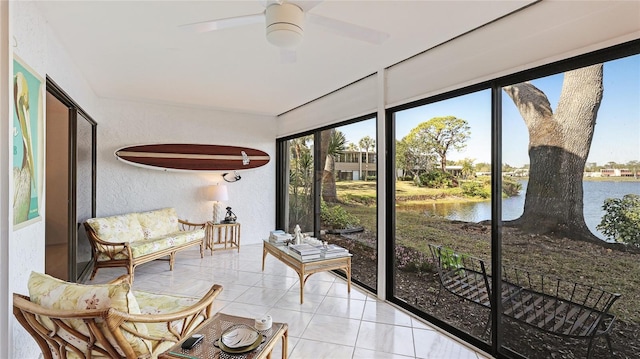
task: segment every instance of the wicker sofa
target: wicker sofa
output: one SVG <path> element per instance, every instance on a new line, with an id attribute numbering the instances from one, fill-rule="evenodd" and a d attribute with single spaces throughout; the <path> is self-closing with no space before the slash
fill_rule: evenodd
<path id="1" fill-rule="evenodd" d="M 38 343 L 45 359 L 62 358 L 155 358 L 200 327 L 204 321 L 211 317 L 214 299 L 222 290 L 222 286 L 214 284 L 202 298 L 195 298 L 156 294 L 139 291 L 131 291 L 128 276 L 123 276 L 108 284 L 86 285 L 65 282 L 45 274 L 32 272 L 28 282 L 29 296 L 13 293 L 13 312 L 18 321 Z"/>
<path id="2" fill-rule="evenodd" d="M 173 270 L 176 252 L 199 244 L 201 259 L 204 255 L 205 224 L 187 222 L 179 219 L 174 208 L 165 208 L 146 212 L 137 212 L 101 218 L 90 218 L 84 224 L 93 252 L 94 267 L 91 277 L 93 279 L 98 269 L 105 267 L 125 267 L 130 276 L 130 280 L 133 281 L 135 267 L 153 260 L 169 256 L 170 270 Z"/>

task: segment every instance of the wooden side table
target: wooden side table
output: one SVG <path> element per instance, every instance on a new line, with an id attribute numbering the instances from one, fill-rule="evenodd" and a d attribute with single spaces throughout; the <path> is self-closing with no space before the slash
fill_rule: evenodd
<path id="1" fill-rule="evenodd" d="M 237 359 L 264 359 L 271 358 L 271 353 L 275 347 L 278 341 L 282 340 L 282 359 L 286 359 L 288 355 L 288 327 L 287 323 L 273 323 L 271 328 L 260 332 L 265 336 L 265 341 L 253 351 L 240 354 L 229 354 L 222 351 L 214 345 L 214 342 L 219 339 L 222 333 L 228 328 L 237 324 L 245 324 L 251 326 L 255 324 L 254 319 L 229 315 L 221 313 L 217 313 L 193 333 L 204 334 L 204 339 L 200 344 L 196 345 L 193 349 L 187 350 L 181 348 L 182 341 L 178 343 L 166 352 L 159 355 L 158 359 L 226 359 L 230 358 Z"/>
<path id="2" fill-rule="evenodd" d="M 237 248 L 238 253 L 240 248 L 240 235 L 241 227 L 240 223 L 223 223 L 217 224 L 210 221 L 205 224 L 205 239 L 207 247 L 211 250 L 212 255 L 215 249 L 232 249 Z"/>

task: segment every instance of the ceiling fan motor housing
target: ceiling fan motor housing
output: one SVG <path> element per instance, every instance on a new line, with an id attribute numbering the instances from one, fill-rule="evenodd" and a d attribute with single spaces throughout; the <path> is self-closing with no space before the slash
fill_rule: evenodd
<path id="1" fill-rule="evenodd" d="M 278 47 L 285 48 L 293 48 L 302 41 L 304 30 L 303 31 L 304 14 L 303 10 L 294 4 L 286 3 L 274 4 L 268 6 L 265 12 L 266 24 L 266 36 L 269 42 Z"/>

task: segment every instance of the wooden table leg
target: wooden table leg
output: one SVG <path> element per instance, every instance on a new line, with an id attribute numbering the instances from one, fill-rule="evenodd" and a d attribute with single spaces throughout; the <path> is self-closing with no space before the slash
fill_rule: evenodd
<path id="1" fill-rule="evenodd" d="M 300 290 L 300 303 L 303 304 L 304 296 L 304 289 L 305 281 L 304 276 L 302 272 L 299 272 Z"/>
<path id="2" fill-rule="evenodd" d="M 288 327 L 283 334 L 282 339 L 282 356 L 281 354 L 282 359 L 287 359 L 288 357 Z"/>
<path id="3" fill-rule="evenodd" d="M 265 246 L 264 245 L 263 243 L 263 248 L 262 265 L 262 271 L 264 272 L 265 265 L 265 261 L 267 254 L 267 250 Z"/>
<path id="4" fill-rule="evenodd" d="M 237 225 L 236 240 L 237 251 L 239 254 L 240 246 L 240 241 L 241 229 L 240 224 Z"/>
<path id="5" fill-rule="evenodd" d="M 349 258 L 347 265 L 347 271 L 346 276 L 347 274 L 348 293 L 350 293 L 351 287 L 351 258 Z"/>

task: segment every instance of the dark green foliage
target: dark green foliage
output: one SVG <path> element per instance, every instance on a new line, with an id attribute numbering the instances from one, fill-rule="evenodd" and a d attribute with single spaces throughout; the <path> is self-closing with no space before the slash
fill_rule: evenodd
<path id="1" fill-rule="evenodd" d="M 326 202 L 322 201 L 321 204 L 321 210 L 320 217 L 323 225 L 333 229 L 340 229 L 353 228 L 359 226 L 360 222 L 358 218 L 352 214 L 346 211 L 342 206 L 338 205 L 329 206 Z"/>
<path id="2" fill-rule="evenodd" d="M 640 247 L 640 195 L 632 194 L 628 194 L 620 198 L 609 198 L 604 201 L 603 209 L 606 212 L 597 228 L 599 230 L 608 237 L 616 241 Z"/>
<path id="3" fill-rule="evenodd" d="M 439 253 L 440 261 L 442 268 L 446 270 L 458 269 L 463 267 L 462 261 L 465 255 L 460 255 L 456 253 L 451 249 L 442 247 Z"/>
<path id="4" fill-rule="evenodd" d="M 465 182 L 460 185 L 464 195 L 472 197 L 478 197 L 486 199 L 491 197 L 490 187 L 487 187 L 481 183 L 477 182 L 469 182 Z"/>
<path id="5" fill-rule="evenodd" d="M 421 187 L 423 186 L 431 188 L 448 188 L 456 186 L 454 177 L 449 173 L 438 170 L 431 170 L 431 171 L 421 174 L 418 177 L 416 185 Z"/>

